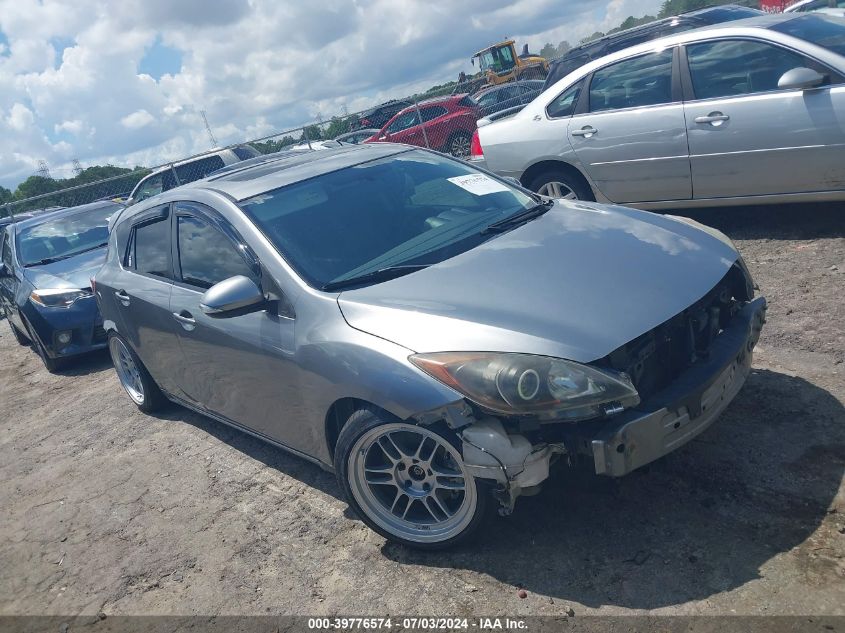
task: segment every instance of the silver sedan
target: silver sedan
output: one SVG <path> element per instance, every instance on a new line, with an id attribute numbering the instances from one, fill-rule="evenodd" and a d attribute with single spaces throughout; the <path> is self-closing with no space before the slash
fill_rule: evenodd
<path id="1" fill-rule="evenodd" d="M 479 127 L 472 160 L 500 175 L 516 178 L 533 191 L 553 197 L 623 203 L 643 208 L 657 208 L 845 199 L 845 32 L 845 20 L 819 14 L 792 13 L 748 19 L 676 35 L 633 47 L 590 63 L 560 80 L 514 117 Z"/>

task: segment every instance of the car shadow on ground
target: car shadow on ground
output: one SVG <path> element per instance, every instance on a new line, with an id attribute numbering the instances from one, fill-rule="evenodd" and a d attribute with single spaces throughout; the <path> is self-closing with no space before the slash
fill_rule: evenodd
<path id="1" fill-rule="evenodd" d="M 386 542 L 382 547 L 383 555 L 402 564 L 471 570 L 551 599 L 576 601 L 590 607 L 613 605 L 637 609 L 651 609 L 699 600 L 736 588 L 761 577 L 761 568 L 775 556 L 797 548 L 810 558 L 808 539 L 819 527 L 840 487 L 845 469 L 845 408 L 832 394 L 803 379 L 768 370 L 754 370 L 740 395 L 711 429 L 695 441 L 660 462 L 618 481 L 597 477 L 584 470 L 568 469 L 562 463 L 538 496 L 519 498 L 514 515 L 502 519 L 493 512 L 471 543 L 443 552 L 419 552 Z M 342 498 L 333 475 L 315 465 L 222 424 L 174 405 L 156 417 L 189 423 L 248 456 L 329 495 Z"/>
<path id="2" fill-rule="evenodd" d="M 669 213 L 689 217 L 720 230 L 733 239 L 770 239 L 774 240 L 785 239 L 793 240 L 802 239 L 834 238 L 845 236 L 845 222 L 842 217 L 845 212 L 845 203 L 805 203 L 797 204 L 678 210 Z"/>
<path id="3" fill-rule="evenodd" d="M 113 364 L 108 350 L 99 350 L 94 352 L 86 353 L 75 358 L 57 372 L 59 375 L 71 377 L 82 376 L 93 374 L 109 370 L 113 368 Z"/>

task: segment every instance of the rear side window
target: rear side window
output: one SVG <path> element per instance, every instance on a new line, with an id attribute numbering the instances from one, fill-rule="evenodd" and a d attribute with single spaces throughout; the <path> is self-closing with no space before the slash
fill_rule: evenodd
<path id="1" fill-rule="evenodd" d="M 562 93 L 549 104 L 546 109 L 547 113 L 550 118 L 559 118 L 570 117 L 574 112 L 583 85 L 583 81 L 566 90 Z"/>
<path id="2" fill-rule="evenodd" d="M 242 275 L 255 280 L 255 275 L 238 251 L 236 245 L 217 229 L 204 221 L 192 216 L 178 216 L 178 248 L 182 282 L 205 289 L 236 275 Z"/>
<path id="3" fill-rule="evenodd" d="M 139 273 L 168 279 L 172 277 L 170 254 L 170 222 L 169 217 L 144 224 L 136 225 L 134 229 L 133 247 L 130 256 L 129 266 Z"/>
<path id="4" fill-rule="evenodd" d="M 214 155 L 184 164 L 176 167 L 176 172 L 181 184 L 192 182 L 203 178 L 213 172 L 225 166 L 222 158 L 218 155 Z"/>
<path id="5" fill-rule="evenodd" d="M 822 70 L 817 63 L 801 55 L 772 44 L 749 40 L 718 40 L 687 45 L 687 54 L 694 91 L 697 99 L 728 97 L 778 90 L 778 81 L 785 72 L 798 67 L 808 67 Z"/>
<path id="6" fill-rule="evenodd" d="M 589 95 L 591 112 L 658 105 L 672 102 L 672 71 L 673 49 L 652 53 L 621 61 L 596 71 L 591 82 Z"/>
<path id="7" fill-rule="evenodd" d="M 446 114 L 447 112 L 446 108 L 441 106 L 433 106 L 421 110 L 420 112 L 422 121 L 427 122 L 435 119 Z"/>
<path id="8" fill-rule="evenodd" d="M 232 149 L 235 155 L 241 160 L 245 160 L 257 157 L 261 155 L 261 153 L 253 147 L 248 145 L 239 146 Z"/>

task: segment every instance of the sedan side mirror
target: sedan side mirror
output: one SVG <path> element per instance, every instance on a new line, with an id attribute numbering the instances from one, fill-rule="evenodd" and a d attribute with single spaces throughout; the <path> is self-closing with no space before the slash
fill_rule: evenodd
<path id="1" fill-rule="evenodd" d="M 267 302 L 263 293 L 254 281 L 242 275 L 238 275 L 219 282 L 205 292 L 200 301 L 200 307 L 203 313 L 213 317 L 222 318 L 232 317 L 254 312 L 260 311 L 266 308 Z"/>
<path id="2" fill-rule="evenodd" d="M 783 89 L 804 90 L 819 87 L 827 80 L 827 76 L 820 73 L 812 69 L 804 67 L 798 67 L 790 70 L 783 74 L 778 82 L 778 88 Z"/>

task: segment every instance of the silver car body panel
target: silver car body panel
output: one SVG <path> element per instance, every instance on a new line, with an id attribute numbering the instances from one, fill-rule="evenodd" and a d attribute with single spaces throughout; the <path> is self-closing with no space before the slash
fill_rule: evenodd
<path id="1" fill-rule="evenodd" d="M 687 101 L 683 104 L 633 108 L 553 119 L 547 115 L 546 108 L 559 94 L 599 69 L 622 60 L 689 43 L 726 38 L 755 39 L 794 50 L 845 75 L 845 58 L 832 51 L 765 27 L 798 14 L 764 16 L 693 30 L 632 47 L 586 64 L 547 89 L 513 117 L 479 126 L 478 131 L 485 158 L 472 162 L 502 176 L 516 177 L 528 186 L 524 174 L 539 167 L 564 163 L 576 168 L 590 184 L 598 201 L 622 203 L 649 209 L 795 201 L 845 200 L 845 103 L 845 84 L 802 91 L 777 91 L 727 99 Z M 695 118 L 721 109 L 732 118 L 724 126 L 695 124 Z M 599 129 L 594 120 L 603 122 L 599 133 L 573 141 L 572 131 L 590 124 Z M 686 121 L 683 131 L 678 123 L 681 109 Z"/>

